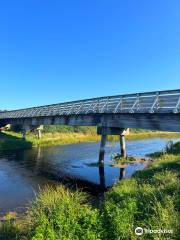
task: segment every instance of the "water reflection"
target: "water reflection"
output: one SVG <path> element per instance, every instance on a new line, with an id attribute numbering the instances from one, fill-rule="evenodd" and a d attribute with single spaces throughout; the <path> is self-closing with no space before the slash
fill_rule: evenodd
<path id="1" fill-rule="evenodd" d="M 34 163 L 35 164 L 34 167 L 33 166 L 35 172 L 38 173 L 39 170 L 42 169 L 43 169 L 43 172 L 41 172 L 42 174 L 46 172 L 44 170 L 46 166 L 46 161 L 44 162 L 45 166 L 43 166 L 43 159 L 45 159 L 45 157 L 43 157 L 43 152 L 42 147 L 40 147 L 40 146 L 35 149 L 37 154 L 37 157 L 34 158 L 35 161 L 33 161 L 32 164 Z M 101 189 L 105 189 L 106 188 L 105 173 L 105 168 L 104 163 L 99 164 L 98 161 L 94 164 L 95 167 L 96 166 L 98 165 L 99 171 L 99 183 L 96 183 L 100 185 Z M 119 179 L 120 180 L 124 178 L 125 176 L 125 168 L 120 168 Z M 69 166 L 70 162 L 68 161 L 65 165 Z M 73 165 L 72 167 L 74 168 L 78 168 L 78 166 Z M 91 167 L 93 166 L 93 164 L 86 164 Z M 48 172 L 50 172 L 50 169 L 52 168 L 48 168 Z M 74 177 L 69 175 L 70 178 L 72 178 Z M 51 169 L 54 170 L 54 169 L 55 168 Z M 24 160 L 24 157 L 23 158 Z M 32 157 L 31 158 L 32 160 Z"/>
<path id="2" fill-rule="evenodd" d="M 104 165 L 100 164 L 102 165 L 99 165 L 99 184 L 102 190 L 105 189 L 106 189 L 105 176 L 105 174 Z M 119 180 L 123 180 L 121 179 L 125 178 L 125 168 L 120 168 L 119 173 Z"/>
<path id="3" fill-rule="evenodd" d="M 120 173 L 119 180 L 122 180 L 125 176 L 125 168 L 120 168 Z"/>
<path id="4" fill-rule="evenodd" d="M 22 150 L 3 152 L 0 153 L 0 210 L 5 209 L 12 210 L 16 207 L 22 206 L 34 197 L 34 192 L 38 191 L 39 187 L 44 186 L 48 181 L 52 179 L 58 182 L 64 179 L 79 179 L 82 181 L 98 185 L 103 189 L 113 185 L 113 183 L 124 178 L 129 177 L 136 171 L 145 168 L 143 163 L 130 164 L 125 167 L 118 168 L 110 166 L 110 155 L 114 152 L 119 152 L 119 143 L 108 143 L 106 149 L 106 153 L 104 161 L 104 165 L 99 166 L 98 161 L 99 147 L 99 143 L 90 143 L 83 143 L 70 145 L 47 147 L 40 147 L 27 150 Z M 127 151 L 128 155 L 145 157 L 144 156 L 148 153 L 161 150 L 166 144 L 169 139 L 150 139 L 146 140 L 132 141 L 127 142 Z"/>
<path id="5" fill-rule="evenodd" d="M 99 183 L 101 188 L 104 189 L 105 189 L 106 186 L 105 181 L 105 177 L 104 164 L 100 164 L 99 167 Z"/>

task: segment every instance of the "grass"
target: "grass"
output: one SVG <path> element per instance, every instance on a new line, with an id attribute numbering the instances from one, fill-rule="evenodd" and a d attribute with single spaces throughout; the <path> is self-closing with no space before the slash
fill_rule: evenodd
<path id="1" fill-rule="evenodd" d="M 5 132 L 7 133 L 0 132 L 0 151 L 5 150 L 9 150 L 14 149 L 12 150 L 21 149 L 27 149 L 32 147 L 32 142 L 28 140 L 26 141 L 22 140 L 20 137 L 20 135 L 13 132 Z"/>
<path id="2" fill-rule="evenodd" d="M 103 228 L 100 219 L 100 214 L 98 209 L 94 209 L 87 203 L 87 199 L 85 195 L 81 192 L 73 192 L 68 190 L 62 186 L 54 188 L 48 186 L 43 190 L 41 191 L 37 198 L 28 209 L 26 221 L 25 219 L 22 226 L 14 224 L 8 222 L 1 224 L 0 233 L 0 239 L 4 239 L 9 240 L 15 239 L 50 240 L 73 240 L 84 239 L 89 240 L 93 239 L 95 240 L 102 239 L 102 232 Z"/>
<path id="3" fill-rule="evenodd" d="M 32 133 L 27 134 L 27 138 L 26 141 L 22 140 L 21 137 L 21 133 L 19 133 L 11 131 L 6 131 L 5 133 L 1 132 L 0 135 L 0 150 L 4 150 L 23 149 L 40 146 L 49 146 L 56 145 L 71 144 L 83 142 L 91 142 L 100 141 L 100 136 L 97 135 L 96 132 L 92 131 L 86 132 L 59 132 L 43 133 L 42 138 L 38 140 L 36 135 Z M 131 134 L 125 137 L 128 140 L 134 140 L 150 138 L 156 137 L 173 138 L 180 138 L 180 133 L 161 132 L 141 131 L 137 131 L 137 132 L 133 130 Z M 118 136 L 108 136 L 108 140 L 111 141 L 117 141 L 119 140 Z"/>
<path id="4" fill-rule="evenodd" d="M 140 239 L 135 235 L 134 231 L 136 227 L 141 227 L 145 229 L 156 230 L 170 230 L 174 233 L 144 233 L 140 238 L 146 240 L 157 239 L 179 239 L 180 234 L 179 229 L 180 229 L 179 222 L 180 200 L 179 196 L 180 192 L 180 142 L 172 146 L 167 146 L 166 151 L 154 155 L 154 161 L 150 163 L 149 167 L 144 170 L 136 172 L 132 178 L 123 180 L 117 183 L 109 192 L 105 193 L 104 201 L 97 207 L 88 204 L 88 198 L 84 193 L 77 191 L 73 192 L 62 186 L 55 188 L 47 187 L 41 191 L 37 198 L 30 206 L 26 214 L 26 220 L 21 221 L 21 224 L 17 222 L 12 223 L 8 221 L 0 226 L 0 239 L 7 240 L 11 239 L 32 240 L 57 240 L 86 239 L 119 240 Z"/>
<path id="5" fill-rule="evenodd" d="M 148 131 L 136 132 L 132 131 L 132 134 L 130 131 L 130 134 L 126 136 L 126 139 L 129 140 L 138 140 L 152 138 L 158 137 L 159 138 L 180 138 L 180 133 L 173 132 L 169 132 L 153 131 Z M 114 137 L 112 136 L 111 136 L 112 138 Z"/>
<path id="6" fill-rule="evenodd" d="M 91 134 L 79 133 L 45 133 L 41 139 L 37 139 L 37 136 L 34 134 L 28 134 L 26 140 L 22 140 L 21 135 L 22 134 L 10 131 L 9 131 L 2 133 L 1 131 L 0 136 L 0 150 L 8 150 L 19 149 L 23 149 L 40 146 L 48 146 L 57 145 L 70 144 L 91 141 L 99 141 L 100 137 L 96 135 Z"/>
<path id="7" fill-rule="evenodd" d="M 148 169 L 136 173 L 131 179 L 127 179 L 114 186 L 111 191 L 106 194 L 106 198 L 103 209 L 106 228 L 108 228 L 107 235 L 107 239 L 117 239 L 121 235 L 120 239 L 138 239 L 134 233 L 135 227 L 140 227 L 153 230 L 160 229 L 174 230 L 172 235 L 168 234 L 165 235 L 161 234 L 144 234 L 140 239 L 178 239 L 179 233 L 178 234 L 179 224 L 179 212 L 180 208 L 179 201 L 179 184 L 180 154 L 176 155 L 170 155 L 166 154 L 158 158 L 158 160 L 154 161 Z"/>

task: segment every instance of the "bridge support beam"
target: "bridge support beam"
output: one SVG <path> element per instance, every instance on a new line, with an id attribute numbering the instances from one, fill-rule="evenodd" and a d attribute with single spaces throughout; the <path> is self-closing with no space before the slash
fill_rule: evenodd
<path id="1" fill-rule="evenodd" d="M 22 131 L 22 139 L 25 140 L 26 140 L 26 130 L 24 128 Z"/>
<path id="2" fill-rule="evenodd" d="M 120 137 L 120 144 L 121 152 L 121 156 L 125 158 L 126 156 L 126 146 L 125 139 L 125 135 L 121 134 Z"/>
<path id="3" fill-rule="evenodd" d="M 24 139 L 26 139 L 27 131 L 37 131 L 37 135 L 38 139 L 41 139 L 42 135 L 41 130 L 42 132 L 43 126 L 44 125 L 33 125 L 35 126 L 31 125 L 22 125 L 21 129 L 22 131 L 22 139 L 26 140 Z"/>
<path id="4" fill-rule="evenodd" d="M 104 161 L 105 150 L 105 146 L 107 137 L 108 136 L 104 134 L 102 135 L 101 136 L 101 142 L 100 146 L 99 159 L 99 164 L 102 165 L 103 165 Z"/>
<path id="5" fill-rule="evenodd" d="M 31 130 L 30 129 L 30 127 L 26 125 L 23 125 L 22 128 L 22 139 L 25 140 L 26 140 L 27 131 Z"/>
<path id="6" fill-rule="evenodd" d="M 120 137 L 120 143 L 121 155 L 122 157 L 126 157 L 126 152 L 125 135 L 129 135 L 129 129 L 120 128 L 114 127 L 110 127 L 98 126 L 97 129 L 97 134 L 100 135 L 101 135 L 101 140 L 99 156 L 99 164 L 103 164 L 104 162 L 105 148 L 106 140 L 108 135 L 119 135 Z"/>
<path id="7" fill-rule="evenodd" d="M 36 128 L 37 132 L 38 139 L 41 139 L 42 135 L 43 125 L 41 125 Z"/>
<path id="8" fill-rule="evenodd" d="M 37 138 L 40 139 L 41 139 L 42 135 L 43 125 L 32 125 L 30 126 L 31 130 L 32 131 L 33 131 L 37 133 Z"/>
<path id="9" fill-rule="evenodd" d="M 42 136 L 41 131 L 40 129 L 37 129 L 37 133 L 38 139 L 41 139 Z"/>

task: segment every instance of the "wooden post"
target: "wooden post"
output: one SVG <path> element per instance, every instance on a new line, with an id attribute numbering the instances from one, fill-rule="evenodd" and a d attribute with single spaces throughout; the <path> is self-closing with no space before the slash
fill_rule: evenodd
<path id="1" fill-rule="evenodd" d="M 99 159 L 99 164 L 103 164 L 104 162 L 105 147 L 107 135 L 101 135 L 101 142 L 100 146 Z"/>
<path id="2" fill-rule="evenodd" d="M 122 157 L 126 157 L 126 150 L 125 137 L 124 135 L 120 135 L 120 141 L 121 155 Z"/>

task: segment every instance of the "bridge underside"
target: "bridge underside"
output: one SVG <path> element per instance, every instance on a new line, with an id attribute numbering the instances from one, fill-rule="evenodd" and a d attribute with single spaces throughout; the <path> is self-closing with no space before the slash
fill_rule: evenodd
<path id="1" fill-rule="evenodd" d="M 123 113 L 125 114 L 119 113 L 114 114 L 108 113 L 99 114 L 78 115 L 58 116 L 37 117 L 27 118 L 17 118 L 6 119 L 0 120 L 0 126 L 8 124 L 17 124 L 30 126 L 47 125 L 60 125 L 83 126 L 104 126 L 108 127 L 127 128 L 136 128 L 152 130 L 168 131 L 172 131 L 176 132 L 180 131 L 180 113 L 175 114 L 167 113 L 153 113 L 155 114 L 147 113 L 133 113 L 135 114 L 127 113 Z"/>
<path id="2" fill-rule="evenodd" d="M 125 129 L 130 128 L 138 128 L 152 130 L 169 131 L 173 131 L 177 132 L 180 131 L 180 113 L 152 113 L 154 114 L 148 113 L 118 113 L 114 114 L 110 113 L 103 113 L 99 114 L 94 114 L 82 115 L 54 116 L 39 117 L 25 118 L 12 118 L 0 120 L 0 127 L 4 126 L 8 124 L 17 124 L 22 126 L 22 136 L 25 140 L 26 136 L 26 132 L 29 130 L 36 129 L 38 130 L 38 136 L 40 139 L 41 133 L 41 125 L 60 125 L 83 126 L 97 126 L 97 133 L 101 135 L 101 139 L 99 155 L 99 167 L 100 181 L 100 185 L 104 190 L 105 186 L 104 167 L 104 163 L 105 147 L 107 139 L 107 135 L 119 135 L 120 145 L 120 152 L 122 157 L 126 157 L 126 151 L 125 136 L 128 131 L 125 131 Z M 125 173 L 125 168 L 120 168 L 120 179 L 122 179 Z"/>

